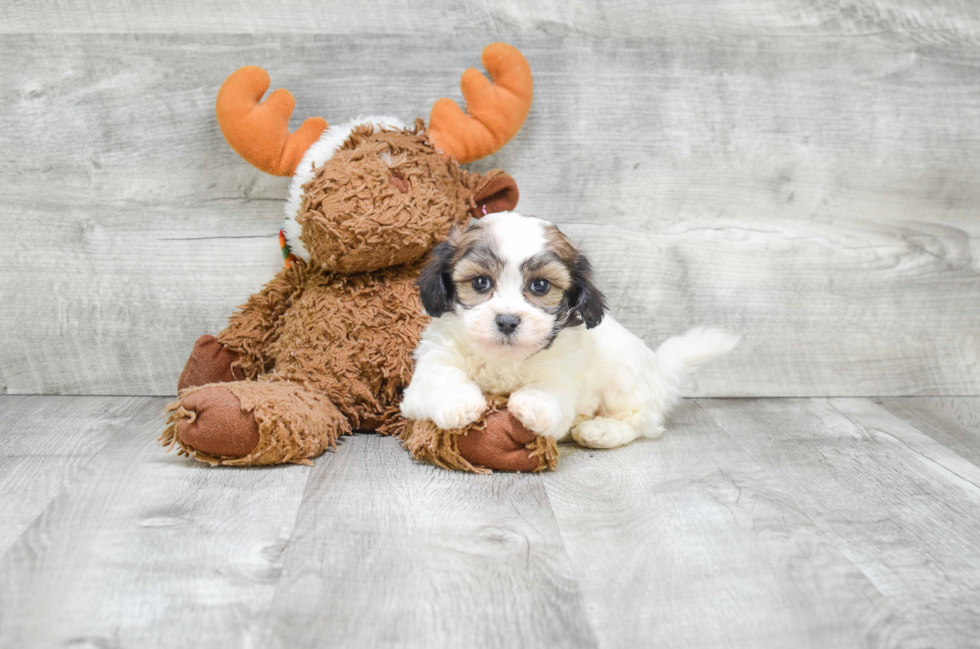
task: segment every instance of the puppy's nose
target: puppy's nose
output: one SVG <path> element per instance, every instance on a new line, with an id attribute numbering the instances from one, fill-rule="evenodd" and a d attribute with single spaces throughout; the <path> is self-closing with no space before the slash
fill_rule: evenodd
<path id="1" fill-rule="evenodd" d="M 512 335 L 520 323 L 520 319 L 518 316 L 510 314 L 501 314 L 496 316 L 495 321 L 499 330 L 506 335 Z"/>

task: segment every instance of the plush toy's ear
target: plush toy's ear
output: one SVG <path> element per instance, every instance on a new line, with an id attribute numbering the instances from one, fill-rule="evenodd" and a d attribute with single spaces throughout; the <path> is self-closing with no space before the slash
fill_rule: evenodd
<path id="1" fill-rule="evenodd" d="M 498 170 L 494 170 L 480 178 L 470 204 L 471 217 L 479 218 L 491 213 L 506 211 L 512 211 L 517 205 L 519 197 L 519 191 L 516 183 L 511 176 Z"/>
<path id="2" fill-rule="evenodd" d="M 449 240 L 438 245 L 431 253 L 417 281 L 423 306 L 427 314 L 434 318 L 438 318 L 448 311 L 452 310 L 452 305 L 455 298 L 455 287 L 452 281 L 452 259 L 455 249 L 454 241 L 456 232 L 450 234 Z"/>

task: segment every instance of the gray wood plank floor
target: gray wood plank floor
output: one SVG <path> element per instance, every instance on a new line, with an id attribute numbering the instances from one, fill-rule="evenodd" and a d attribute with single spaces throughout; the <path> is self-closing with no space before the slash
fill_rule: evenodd
<path id="1" fill-rule="evenodd" d="M 115 647 L 260 646 L 539 647 L 980 647 L 980 473 L 976 453 L 980 439 L 980 399 L 703 399 L 683 401 L 663 438 L 606 452 L 563 446 L 558 472 L 546 475 L 461 475 L 414 463 L 397 441 L 368 434 L 346 439 L 312 466 L 215 470 L 162 451 L 155 442 L 165 398 L 6 396 L 0 399 L 0 518 L 0 647 L 107 646 Z"/>

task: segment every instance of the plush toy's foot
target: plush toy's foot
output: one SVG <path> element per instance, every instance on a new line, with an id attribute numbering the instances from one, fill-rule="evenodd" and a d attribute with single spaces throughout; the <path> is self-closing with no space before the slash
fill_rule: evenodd
<path id="1" fill-rule="evenodd" d="M 479 473 L 489 473 L 493 470 L 508 471 L 533 472 L 556 469 L 558 455 L 557 446 L 553 438 L 539 437 L 530 431 L 505 409 L 506 400 L 499 397 L 489 399 L 490 407 L 484 417 L 466 428 L 455 430 L 441 430 L 430 421 L 412 421 L 406 428 L 402 436 L 405 444 L 414 457 L 444 468 Z"/>
<path id="2" fill-rule="evenodd" d="M 178 381 L 178 391 L 211 383 L 223 383 L 246 379 L 245 374 L 240 367 L 233 366 L 239 359 L 238 354 L 221 344 L 213 335 L 202 335 L 195 343 L 190 356 Z"/>
<path id="3" fill-rule="evenodd" d="M 337 436 L 351 433 L 349 424 L 328 398 L 291 383 L 268 381 L 239 381 L 194 387 L 181 392 L 179 399 L 168 407 L 169 415 L 167 426 L 159 441 L 169 448 L 178 445 L 181 453 L 207 463 L 242 466 L 266 465 L 291 462 L 308 464 L 328 447 L 334 447 Z"/>
<path id="4" fill-rule="evenodd" d="M 496 470 L 531 472 L 541 468 L 540 458 L 532 455 L 527 446 L 536 439 L 535 435 L 505 409 L 488 415 L 485 419 L 483 427 L 470 430 L 457 438 L 457 448 L 461 456 L 472 464 Z"/>
<path id="5" fill-rule="evenodd" d="M 180 418 L 176 423 L 176 433 L 179 443 L 183 446 L 208 455 L 238 458 L 246 456 L 254 450 L 260 440 L 258 424 L 253 412 L 243 410 L 239 398 L 222 385 L 208 385 L 194 391 L 182 400 L 182 408 L 194 413 L 194 417 Z"/>

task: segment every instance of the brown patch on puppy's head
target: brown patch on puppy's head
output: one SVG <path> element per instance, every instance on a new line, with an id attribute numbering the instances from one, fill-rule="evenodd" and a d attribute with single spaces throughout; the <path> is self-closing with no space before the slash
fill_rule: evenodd
<path id="1" fill-rule="evenodd" d="M 561 317 L 562 328 L 584 324 L 589 328 L 593 328 L 601 322 L 606 308 L 604 296 L 594 284 L 591 263 L 555 225 L 549 223 L 545 228 L 546 250 L 540 257 L 539 268 L 527 275 L 546 279 L 554 289 L 540 299 L 542 308 L 554 309 Z M 528 279 L 529 285 L 534 279 Z"/>
<path id="2" fill-rule="evenodd" d="M 567 266 L 550 253 L 546 252 L 534 256 L 526 261 L 521 266 L 522 274 L 524 281 L 524 292 L 527 300 L 536 306 L 547 310 L 560 306 L 563 294 L 571 286 L 571 274 Z"/>
<path id="3" fill-rule="evenodd" d="M 455 302 L 467 308 L 482 302 L 492 294 L 493 285 L 499 275 L 502 265 L 491 228 L 478 221 L 466 228 L 457 227 L 452 230 L 447 240 L 436 247 L 423 270 L 418 281 L 422 303 L 430 317 L 439 317 L 452 309 Z M 479 278 L 486 278 L 486 289 L 480 290 L 473 283 Z"/>
<path id="4" fill-rule="evenodd" d="M 470 308 L 490 298 L 494 286 L 498 280 L 503 267 L 494 233 L 486 224 L 477 222 L 464 231 L 458 231 L 457 236 L 449 238 L 454 247 L 450 275 L 454 288 L 456 299 L 463 307 Z"/>

